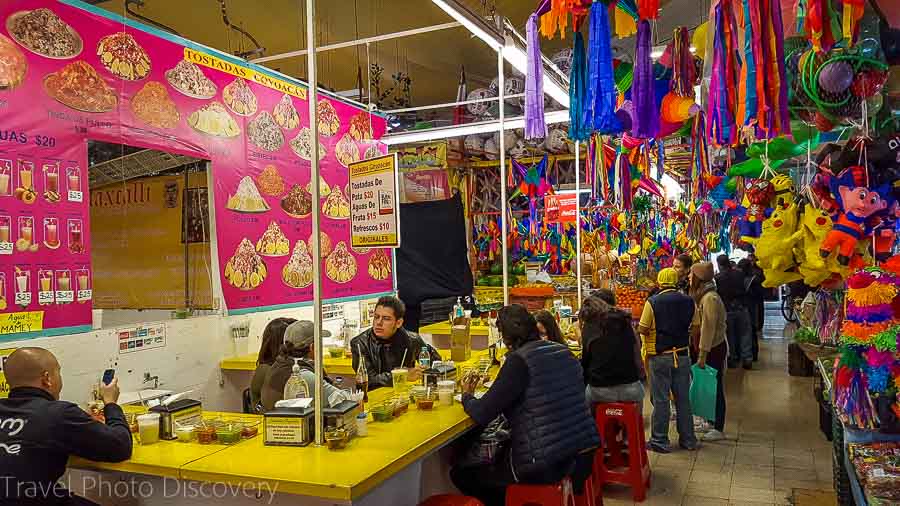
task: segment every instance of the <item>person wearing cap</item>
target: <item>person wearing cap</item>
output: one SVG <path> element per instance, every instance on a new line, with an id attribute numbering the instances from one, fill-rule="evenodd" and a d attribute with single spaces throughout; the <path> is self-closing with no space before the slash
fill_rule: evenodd
<path id="1" fill-rule="evenodd" d="M 726 337 L 727 319 L 725 306 L 716 288 L 713 265 L 709 262 L 701 262 L 692 266 L 690 274 L 690 292 L 697 305 L 691 327 L 692 347 L 696 349 L 697 363 L 698 367 L 703 368 L 708 364 L 717 371 L 717 385 L 716 416 L 713 429 L 702 436 L 703 441 L 715 441 L 724 439 L 724 430 L 726 406 L 723 381 L 728 344 Z"/>
<path id="2" fill-rule="evenodd" d="M 673 395 L 676 408 L 676 424 L 679 435 L 679 447 L 694 451 L 697 447 L 689 396 L 690 379 L 689 333 L 695 310 L 694 301 L 688 296 L 676 290 L 679 275 L 674 268 L 665 268 L 659 271 L 657 279 L 660 292 L 649 298 L 645 304 L 639 325 L 639 332 L 646 337 L 654 336 L 654 354 L 648 358 L 652 396 L 651 438 L 647 448 L 660 453 L 667 453 L 671 451 L 668 438 L 670 414 L 669 393 Z"/>
<path id="3" fill-rule="evenodd" d="M 316 378 L 312 355 L 314 340 L 314 325 L 312 321 L 302 320 L 293 323 L 285 330 L 283 343 L 277 358 L 270 368 L 268 372 L 261 391 L 261 403 L 264 412 L 274 409 L 276 402 L 283 399 L 284 388 L 292 373 L 292 368 L 296 361 L 300 367 L 300 376 L 306 384 L 311 395 L 315 395 L 315 386 Z M 331 380 L 325 376 L 323 384 L 325 399 L 324 406 L 329 407 L 335 405 L 347 399 L 346 393 L 331 384 Z M 322 338 L 330 337 L 330 332 L 322 329 Z"/>

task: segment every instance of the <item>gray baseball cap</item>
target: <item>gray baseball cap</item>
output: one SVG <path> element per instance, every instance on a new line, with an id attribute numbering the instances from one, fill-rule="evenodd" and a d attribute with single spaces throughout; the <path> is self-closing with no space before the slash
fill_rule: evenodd
<path id="1" fill-rule="evenodd" d="M 289 325 L 285 331 L 284 337 L 284 341 L 289 342 L 297 348 L 303 348 L 312 345 L 314 340 L 314 323 L 306 320 L 300 320 Z M 332 336 L 329 331 L 322 329 L 322 337 L 325 338 Z"/>

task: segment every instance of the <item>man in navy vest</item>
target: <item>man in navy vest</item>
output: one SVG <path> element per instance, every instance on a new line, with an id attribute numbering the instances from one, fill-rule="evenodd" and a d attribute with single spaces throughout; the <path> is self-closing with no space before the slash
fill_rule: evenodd
<path id="1" fill-rule="evenodd" d="M 670 414 L 669 393 L 673 393 L 676 409 L 676 420 L 679 437 L 679 446 L 684 449 L 695 450 L 698 444 L 694 431 L 689 395 L 690 384 L 689 331 L 695 309 L 694 299 L 676 290 L 679 275 L 674 268 L 664 268 L 658 274 L 658 284 L 661 291 L 646 301 L 639 328 L 642 337 L 655 335 L 655 354 L 649 357 L 649 364 L 653 411 L 651 421 L 651 439 L 647 448 L 660 453 L 671 452 L 668 435 Z"/>

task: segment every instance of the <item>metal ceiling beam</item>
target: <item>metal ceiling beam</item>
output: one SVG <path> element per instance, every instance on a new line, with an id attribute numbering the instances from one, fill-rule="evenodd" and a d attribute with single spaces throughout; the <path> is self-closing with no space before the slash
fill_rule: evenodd
<path id="1" fill-rule="evenodd" d="M 317 53 L 343 48 L 369 44 L 371 43 L 406 37 L 438 31 L 460 27 L 463 24 L 456 22 L 440 24 L 381 35 L 332 44 L 315 48 Z M 262 63 L 306 55 L 309 50 L 304 49 L 249 60 L 254 63 Z"/>

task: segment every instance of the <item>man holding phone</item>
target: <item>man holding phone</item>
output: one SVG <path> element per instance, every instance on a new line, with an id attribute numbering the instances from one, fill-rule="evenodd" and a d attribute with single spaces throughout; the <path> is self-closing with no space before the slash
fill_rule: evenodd
<path id="1" fill-rule="evenodd" d="M 74 455 L 94 461 L 119 462 L 130 459 L 132 451 L 132 437 L 122 409 L 116 404 L 119 394 L 117 380 L 107 373 L 99 387 L 104 404 L 105 425 L 96 421 L 76 404 L 59 400 L 62 384 L 60 365 L 52 353 L 42 348 L 28 347 L 18 349 L 9 356 L 4 367 L 5 376 L 11 390 L 8 399 L 0 399 L 0 504 L 32 505 L 81 505 L 94 503 L 73 495 L 58 481 L 64 473 L 69 456 Z"/>

